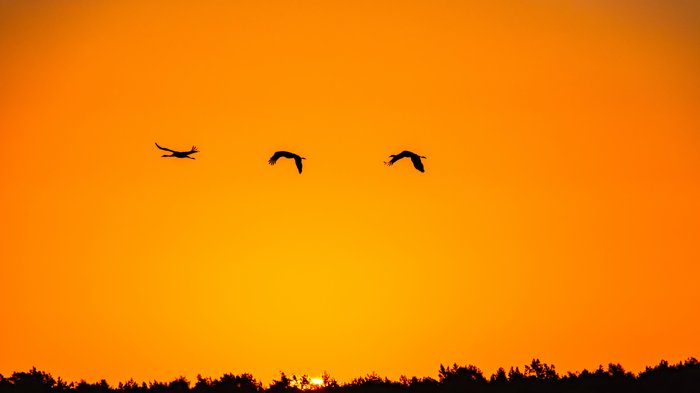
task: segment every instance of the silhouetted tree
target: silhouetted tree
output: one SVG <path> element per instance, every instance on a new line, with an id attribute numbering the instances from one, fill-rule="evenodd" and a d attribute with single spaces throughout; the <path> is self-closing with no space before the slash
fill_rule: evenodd
<path id="1" fill-rule="evenodd" d="M 147 391 L 147 387 L 144 382 L 140 385 L 136 382 L 132 378 L 125 382 L 124 383 L 120 382 L 117 389 L 118 390 L 125 393 L 144 393 Z"/>
<path id="2" fill-rule="evenodd" d="M 57 382 L 50 374 L 40 371 L 34 367 L 27 372 L 16 372 L 8 379 L 15 391 L 34 393 L 49 393 Z"/>
<path id="3" fill-rule="evenodd" d="M 311 383 L 310 379 L 308 375 L 305 374 L 300 376 L 295 375 L 293 376 L 292 381 L 293 386 L 299 389 L 303 390 L 307 390 L 311 389 Z"/>
<path id="4" fill-rule="evenodd" d="M 438 390 L 440 385 L 438 381 L 434 379 L 429 377 L 423 378 L 419 378 L 415 376 L 409 379 L 403 375 L 399 382 L 404 386 L 404 390 L 409 392 L 422 393 L 434 392 Z"/>
<path id="5" fill-rule="evenodd" d="M 519 382 L 524 380 L 525 378 L 524 373 L 523 375 L 517 366 L 516 365 L 515 369 L 511 366 L 508 373 L 508 380 L 511 382 Z"/>
<path id="6" fill-rule="evenodd" d="M 209 377 L 205 378 L 200 375 L 202 374 L 198 374 L 196 378 L 197 378 L 197 381 L 192 389 L 194 391 L 198 393 L 202 393 L 209 392 L 213 390 L 212 388 L 213 384 L 212 379 Z"/>
<path id="7" fill-rule="evenodd" d="M 665 391 L 682 392 L 695 392 L 700 391 L 699 382 L 700 384 L 700 368 L 695 358 L 691 358 L 676 365 L 670 366 L 666 360 L 661 360 L 657 366 L 649 367 L 639 374 L 638 381 L 643 388 L 643 391 L 663 391 L 660 389 L 665 389 Z"/>
<path id="8" fill-rule="evenodd" d="M 132 379 L 112 389 L 105 380 L 92 384 L 82 380 L 77 383 L 67 383 L 60 378 L 55 379 L 49 374 L 33 368 L 27 372 L 15 372 L 9 377 L 0 376 L 0 393 L 228 393 L 302 393 L 302 388 L 322 393 L 500 393 L 554 393 L 565 392 L 582 393 L 586 392 L 609 393 L 635 392 L 640 393 L 665 392 L 700 393 L 700 365 L 694 357 L 675 364 L 670 364 L 664 360 L 636 375 L 626 371 L 619 363 L 608 363 L 606 369 L 601 365 L 592 372 L 585 369 L 579 373 L 569 372 L 559 378 L 554 366 L 535 359 L 525 367 L 525 373 L 520 372 L 519 367 L 511 367 L 507 374 L 504 368 L 500 368 L 487 381 L 476 366 L 439 366 L 439 381 L 434 379 L 401 376 L 397 383 L 374 373 L 353 380 L 349 383 L 340 385 L 325 372 L 323 377 L 324 386 L 313 385 L 307 375 L 289 378 L 284 373 L 266 389 L 249 374 L 225 374 L 219 379 L 204 378 L 200 375 L 192 389 L 187 379 L 180 377 L 168 383 L 156 382 L 138 384 Z"/>
<path id="9" fill-rule="evenodd" d="M 292 380 L 287 377 L 284 372 L 281 372 L 280 380 L 273 380 L 268 389 L 268 391 L 273 392 L 278 392 L 299 391 L 290 384 Z"/>
<path id="10" fill-rule="evenodd" d="M 103 379 L 98 382 L 91 384 L 82 379 L 75 387 L 74 390 L 77 393 L 109 393 L 111 389 L 109 385 L 105 379 Z"/>
<path id="11" fill-rule="evenodd" d="M 444 367 L 441 363 L 438 375 L 440 383 L 443 387 L 449 391 L 481 391 L 487 382 L 481 371 L 478 367 L 472 365 L 462 366 L 458 366 L 456 363 L 452 366 Z"/>
<path id="12" fill-rule="evenodd" d="M 155 381 L 154 379 L 154 381 L 148 383 L 148 392 L 151 393 L 168 393 L 169 389 L 168 388 L 168 384 L 163 382 Z"/>
<path id="13" fill-rule="evenodd" d="M 351 381 L 349 385 L 357 387 L 359 386 L 363 387 L 389 385 L 394 384 L 388 378 L 379 376 L 379 375 L 373 372 L 374 373 L 368 374 L 364 377 L 355 378 Z"/>
<path id="14" fill-rule="evenodd" d="M 190 383 L 184 376 L 180 376 L 180 377 L 168 383 L 168 393 L 188 393 L 190 390 Z"/>
<path id="15" fill-rule="evenodd" d="M 339 386 L 337 380 L 331 377 L 330 374 L 325 371 L 324 372 L 322 376 L 323 384 L 325 390 L 335 389 Z"/>
<path id="16" fill-rule="evenodd" d="M 503 367 L 499 367 L 495 374 L 493 374 L 490 378 L 490 382 L 493 383 L 506 383 L 508 382 L 508 378 L 505 370 Z"/>
<path id="17" fill-rule="evenodd" d="M 355 378 L 348 384 L 342 386 L 342 391 L 364 393 L 398 393 L 406 390 L 405 386 L 398 382 L 392 381 L 385 377 L 381 377 L 377 373 L 373 372 L 374 373 L 368 374 L 364 377 Z"/>
<path id="18" fill-rule="evenodd" d="M 250 373 L 245 373 L 240 375 L 229 374 L 225 374 L 219 379 L 211 382 L 214 392 L 222 392 L 220 393 L 228 392 L 251 393 L 262 391 L 262 384 L 256 380 Z"/>
<path id="19" fill-rule="evenodd" d="M 12 383 L 11 385 L 10 381 L 5 378 L 1 372 L 0 375 L 0 392 L 2 392 L 6 390 L 4 389 L 9 389 L 10 386 L 11 388 Z"/>
<path id="20" fill-rule="evenodd" d="M 555 370 L 555 366 L 551 364 L 551 366 L 546 363 L 542 363 L 538 358 L 532 360 L 530 365 L 525 365 L 525 375 L 531 378 L 542 380 L 557 380 L 559 377 Z"/>

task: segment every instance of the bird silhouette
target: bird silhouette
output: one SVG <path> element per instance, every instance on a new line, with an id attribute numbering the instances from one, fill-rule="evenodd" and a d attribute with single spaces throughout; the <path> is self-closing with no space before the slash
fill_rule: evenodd
<path id="1" fill-rule="evenodd" d="M 421 158 L 428 158 L 406 150 L 405 150 L 400 153 L 396 155 L 390 155 L 391 159 L 390 161 L 384 163 L 389 166 L 393 165 L 397 161 L 406 157 L 410 157 L 414 167 L 420 172 L 424 172 L 424 167 Z"/>
<path id="2" fill-rule="evenodd" d="M 192 154 L 199 152 L 196 147 L 197 146 L 192 146 L 191 150 L 182 152 L 180 151 L 176 151 L 166 148 L 162 147 L 156 143 L 155 143 L 158 148 L 165 151 L 171 152 L 171 154 L 169 155 L 162 155 L 162 157 L 167 157 L 184 158 L 195 159 L 195 158 L 189 156 Z"/>
<path id="3" fill-rule="evenodd" d="M 302 161 L 306 157 L 300 157 L 299 155 L 285 151 L 276 151 L 273 155 L 268 162 L 271 165 L 275 165 L 278 159 L 282 157 L 286 158 L 290 158 L 294 159 L 297 168 L 300 175 L 302 172 Z"/>

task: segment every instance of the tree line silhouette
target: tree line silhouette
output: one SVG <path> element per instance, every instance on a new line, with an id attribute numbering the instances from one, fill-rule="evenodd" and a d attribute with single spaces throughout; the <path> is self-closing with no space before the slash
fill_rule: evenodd
<path id="1" fill-rule="evenodd" d="M 322 384 L 316 383 L 307 375 L 289 377 L 283 373 L 266 388 L 249 373 L 237 375 L 227 373 L 218 379 L 206 378 L 199 375 L 193 384 L 183 376 L 169 382 L 136 382 L 132 379 L 112 387 L 104 379 L 94 384 L 84 381 L 68 383 L 60 378 L 56 379 L 46 372 L 33 368 L 27 372 L 16 372 L 7 378 L 0 374 L 0 393 L 222 393 L 299 393 L 305 391 L 321 393 L 470 393 L 526 392 L 530 393 L 579 392 L 641 392 L 670 392 L 695 393 L 700 392 L 700 364 L 696 358 L 690 358 L 672 366 L 666 360 L 637 374 L 626 371 L 620 364 L 610 363 L 605 369 L 602 365 L 593 371 L 569 372 L 560 376 L 554 366 L 535 359 L 521 370 L 517 367 L 507 370 L 500 368 L 487 379 L 480 369 L 472 365 L 440 365 L 438 379 L 401 376 L 398 381 L 392 381 L 375 373 L 341 384 L 325 372 Z"/>

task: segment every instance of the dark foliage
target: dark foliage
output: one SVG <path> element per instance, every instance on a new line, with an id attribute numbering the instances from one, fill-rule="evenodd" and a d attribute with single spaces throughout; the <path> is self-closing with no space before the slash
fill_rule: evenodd
<path id="1" fill-rule="evenodd" d="M 92 384 L 85 381 L 67 383 L 60 378 L 54 379 L 50 374 L 33 368 L 27 372 L 15 372 L 9 377 L 0 376 L 0 393 L 276 393 L 299 393 L 303 391 L 312 391 L 320 393 L 495 393 L 503 393 L 598 392 L 602 393 L 637 392 L 641 393 L 662 392 L 700 393 L 700 364 L 696 358 L 691 359 L 672 365 L 663 360 L 657 366 L 649 367 L 637 375 L 628 372 L 619 364 L 610 363 L 605 369 L 602 365 L 594 371 L 569 372 L 561 377 L 553 366 L 535 359 L 521 371 L 519 367 L 510 367 L 508 372 L 501 367 L 489 378 L 485 377 L 480 369 L 472 365 L 461 366 L 456 364 L 447 367 L 440 365 L 438 379 L 401 376 L 400 381 L 392 381 L 375 373 L 354 379 L 347 384 L 339 384 L 325 372 L 323 376 L 324 386 L 314 385 L 307 375 L 289 377 L 282 372 L 279 380 L 274 380 L 266 390 L 251 374 L 225 374 L 219 379 L 204 378 L 199 375 L 193 386 L 186 378 L 181 377 L 169 382 L 137 383 L 132 379 L 113 388 L 104 380 Z"/>

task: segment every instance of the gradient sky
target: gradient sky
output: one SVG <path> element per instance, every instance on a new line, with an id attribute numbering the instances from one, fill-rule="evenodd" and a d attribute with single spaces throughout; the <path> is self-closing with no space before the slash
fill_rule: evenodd
<path id="1" fill-rule="evenodd" d="M 538 357 L 565 372 L 616 362 L 635 372 L 662 359 L 675 362 L 700 353 L 700 36 L 700 6 L 691 1 L 249 1 L 4 1 L 0 7 L 0 374 L 36 367 L 68 380 L 155 380 L 249 372 L 267 384 L 281 372 L 319 375 L 325 370 L 342 382 L 373 371 L 396 380 L 400 374 L 435 377 L 440 363 L 475 364 L 487 373 Z M 414 170 L 406 160 L 387 168 L 382 161 L 405 148 L 427 156 L 424 175 Z M 275 150 L 290 150 L 308 158 L 301 176 L 287 160 L 272 168 L 266 161 Z M 153 142 L 176 149 L 198 145 L 197 161 L 161 158 Z"/>

